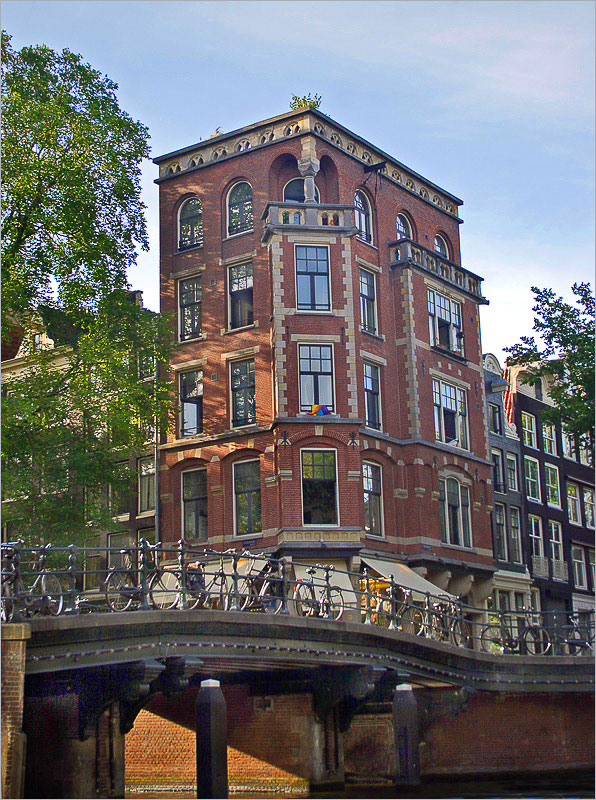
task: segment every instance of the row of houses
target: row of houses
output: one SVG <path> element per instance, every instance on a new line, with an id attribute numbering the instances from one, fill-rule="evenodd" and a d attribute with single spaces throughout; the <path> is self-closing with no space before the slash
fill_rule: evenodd
<path id="1" fill-rule="evenodd" d="M 131 493 L 113 500 L 114 528 L 96 535 L 96 543 L 118 547 L 142 537 L 170 546 L 182 537 L 193 548 L 247 548 L 357 571 L 371 557 L 380 573 L 412 574 L 475 605 L 594 613 L 594 480 L 584 449 L 541 419 L 550 402 L 547 386 L 530 388 L 518 366 L 504 371 L 494 356 L 482 354 L 480 336 L 481 277 L 461 265 L 459 199 L 315 109 L 300 109 L 155 158 L 159 170 L 161 310 L 176 321 L 176 342 L 168 369 L 178 391 L 176 424 L 139 458 L 130 459 Z M 14 369 L 22 352 L 2 363 L 5 374 Z"/>

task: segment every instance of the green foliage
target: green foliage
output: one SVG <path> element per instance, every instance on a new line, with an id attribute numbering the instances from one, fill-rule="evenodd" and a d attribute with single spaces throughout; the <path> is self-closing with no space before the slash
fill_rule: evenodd
<path id="1" fill-rule="evenodd" d="M 536 315 L 533 328 L 542 339 L 542 345 L 537 344 L 534 337 L 522 337 L 518 344 L 505 349 L 511 356 L 507 363 L 527 365 L 524 381 L 535 385 L 543 376 L 549 380 L 549 393 L 557 408 L 544 411 L 545 422 L 562 423 L 565 430 L 577 440 L 581 439 L 588 444 L 593 460 L 594 452 L 595 382 L 594 329 L 595 302 L 590 283 L 581 283 L 572 285 L 572 291 L 576 298 L 576 306 L 568 304 L 551 289 L 531 288 L 536 300 L 533 310 Z"/>
<path id="2" fill-rule="evenodd" d="M 144 205 L 140 199 L 140 162 L 149 154 L 147 128 L 119 109 L 115 93 L 118 86 L 67 49 L 58 54 L 45 46 L 26 47 L 16 53 L 10 46 L 10 36 L 2 31 L 2 291 L 5 321 L 42 304 L 62 306 L 74 317 L 84 319 L 113 289 L 126 287 L 126 269 L 136 261 L 135 245 L 148 249 Z"/>
<path id="3" fill-rule="evenodd" d="M 316 94 L 312 98 L 310 94 L 301 97 L 293 93 L 290 105 L 291 110 L 297 110 L 303 108 L 308 108 L 317 109 L 321 106 L 322 98 L 320 95 Z"/>

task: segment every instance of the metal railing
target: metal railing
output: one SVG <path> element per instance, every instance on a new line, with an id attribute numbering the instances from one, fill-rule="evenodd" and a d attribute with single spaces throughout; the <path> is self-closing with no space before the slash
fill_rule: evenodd
<path id="1" fill-rule="evenodd" d="M 392 576 L 371 575 L 366 565 L 361 572 L 346 572 L 328 564 L 307 563 L 244 550 L 231 549 L 222 551 L 192 547 L 182 540 L 171 547 L 152 545 L 142 538 L 135 546 L 121 548 L 41 545 L 27 548 L 21 541 L 1 545 L 2 585 L 2 622 L 16 622 L 38 615 L 58 615 L 180 609 L 197 609 L 319 617 L 332 623 L 339 620 L 384 628 L 406 635 L 424 638 L 443 645 L 495 654 L 586 656 L 594 654 L 594 621 L 572 613 L 535 611 L 530 609 L 502 610 L 470 606 L 452 595 L 424 593 L 398 583 Z"/>

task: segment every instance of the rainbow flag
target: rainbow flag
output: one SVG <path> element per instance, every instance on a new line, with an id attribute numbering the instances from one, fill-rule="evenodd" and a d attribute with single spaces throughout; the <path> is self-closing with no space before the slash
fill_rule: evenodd
<path id="1" fill-rule="evenodd" d="M 324 405 L 311 405 L 311 411 L 306 414 L 320 416 L 327 415 L 331 413 L 328 408 Z"/>

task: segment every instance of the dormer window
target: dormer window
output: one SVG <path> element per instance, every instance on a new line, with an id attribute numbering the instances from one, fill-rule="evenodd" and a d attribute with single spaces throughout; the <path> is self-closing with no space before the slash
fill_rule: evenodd
<path id="1" fill-rule="evenodd" d="M 288 182 L 284 188 L 283 197 L 284 202 L 289 203 L 304 203 L 305 199 L 304 178 L 295 178 Z M 315 184 L 315 202 L 320 202 L 318 189 Z"/>
<path id="2" fill-rule="evenodd" d="M 203 245 L 203 223 L 202 206 L 201 201 L 197 198 L 191 198 L 183 203 L 180 209 L 179 218 L 179 249 L 181 250 Z"/>

